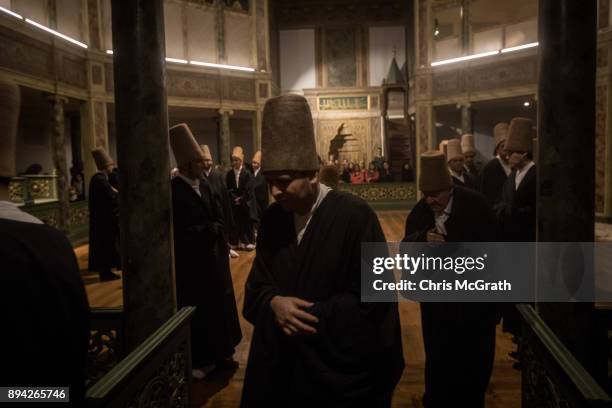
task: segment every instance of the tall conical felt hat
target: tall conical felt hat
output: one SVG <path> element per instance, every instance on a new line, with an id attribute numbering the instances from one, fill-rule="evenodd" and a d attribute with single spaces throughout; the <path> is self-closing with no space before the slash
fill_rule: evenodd
<path id="1" fill-rule="evenodd" d="M 448 141 L 447 139 L 443 140 L 442 140 L 439 145 L 439 151 L 441 151 L 445 156 L 447 155 L 447 151 Z"/>
<path id="2" fill-rule="evenodd" d="M 209 149 L 208 145 L 202 144 L 204 145 L 200 145 L 200 146 L 202 153 L 203 156 L 205 160 L 209 160 L 212 161 L 212 156 Z"/>
<path id="3" fill-rule="evenodd" d="M 493 131 L 494 135 L 494 139 L 495 147 L 497 148 L 501 142 L 507 141 L 506 140 L 509 126 L 508 124 L 504 122 L 499 122 L 501 123 L 496 124 Z"/>
<path id="4" fill-rule="evenodd" d="M 532 140 L 534 136 L 533 127 L 533 122 L 527 118 L 518 117 L 511 120 L 505 147 L 507 151 L 526 152 L 532 152 L 533 146 L 533 142 Z"/>
<path id="5" fill-rule="evenodd" d="M 235 147 L 234 147 L 232 152 L 231 157 L 235 157 L 239 158 L 243 163 L 244 161 L 244 154 L 243 150 L 241 146 L 237 146 Z"/>
<path id="6" fill-rule="evenodd" d="M 191 131 L 187 125 L 182 123 L 169 128 L 170 144 L 178 166 L 185 165 L 195 160 L 203 159 L 203 154 Z"/>
<path id="7" fill-rule="evenodd" d="M 463 134 L 461 138 L 461 146 L 463 154 L 467 153 L 476 152 L 475 144 L 475 140 L 473 134 Z"/>
<path id="8" fill-rule="evenodd" d="M 452 139 L 448 141 L 447 148 L 447 152 L 446 156 L 448 161 L 455 159 L 463 158 L 463 153 L 461 147 L 461 142 L 457 139 Z"/>
<path id="9" fill-rule="evenodd" d="M 269 99 L 264 106 L 262 129 L 262 153 L 265 153 L 265 160 L 261 163 L 263 172 L 280 171 L 315 171 L 319 169 L 312 118 L 309 106 L 305 98 L 299 95 L 289 94 Z"/>
<path id="10" fill-rule="evenodd" d="M 419 180 L 419 190 L 427 192 L 432 192 L 446 190 L 452 187 L 452 182 L 446 159 L 443 153 L 439 151 L 433 150 L 422 153 L 420 157 Z"/>
<path id="11" fill-rule="evenodd" d="M 257 151 L 254 155 L 252 159 L 252 162 L 256 162 L 260 164 L 261 166 L 261 162 L 262 156 L 261 151 Z"/>
<path id="12" fill-rule="evenodd" d="M 7 80 L 0 80 L 0 177 L 14 177 L 16 174 L 16 141 L 19 115 L 21 102 L 19 86 Z"/>
<path id="13" fill-rule="evenodd" d="M 99 147 L 92 150 L 91 153 L 95 162 L 97 169 L 101 171 L 105 169 L 110 165 L 115 165 L 113 160 L 108 153 L 103 147 Z"/>

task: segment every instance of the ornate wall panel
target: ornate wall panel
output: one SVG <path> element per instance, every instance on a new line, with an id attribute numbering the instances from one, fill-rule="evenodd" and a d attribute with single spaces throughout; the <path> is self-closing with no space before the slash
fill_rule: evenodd
<path id="1" fill-rule="evenodd" d="M 54 60 L 52 48 L 51 46 L 4 27 L 0 26 L 0 66 L 16 71 L 45 79 L 54 80 Z"/>
<path id="2" fill-rule="evenodd" d="M 357 46 L 355 30 L 352 28 L 335 28 L 325 30 L 325 64 L 327 71 L 327 86 L 332 87 L 351 87 L 357 85 Z"/>
<path id="3" fill-rule="evenodd" d="M 606 164 L 605 160 L 606 152 L 606 125 L 608 104 L 607 91 L 607 86 L 604 84 L 596 86 L 596 121 L 595 126 L 596 132 L 595 147 L 595 211 L 601 213 L 604 211 L 605 199 L 605 180 L 606 176 L 605 171 Z"/>
<path id="4" fill-rule="evenodd" d="M 465 76 L 463 70 L 457 70 L 449 72 L 437 73 L 432 78 L 433 96 L 442 96 L 456 94 L 465 92 L 466 90 Z M 419 81 L 419 85 L 424 82 L 425 89 L 427 83 L 426 78 L 421 78 L 422 81 Z M 419 93 L 421 93 L 420 87 L 419 88 Z"/>
<path id="5" fill-rule="evenodd" d="M 209 99 L 220 99 L 220 93 L 218 76 L 196 74 L 192 73 L 171 71 L 167 71 L 166 83 L 167 93 L 169 96 L 190 97 L 197 97 Z"/>
<path id="6" fill-rule="evenodd" d="M 533 57 L 525 58 L 509 61 L 503 61 L 498 63 L 472 67 L 466 72 L 466 79 L 470 92 L 482 91 L 507 87 L 533 84 L 537 83 L 537 59 L 534 55 Z"/>
<path id="7" fill-rule="evenodd" d="M 90 48 L 97 49 L 101 49 L 100 38 L 100 29 L 98 9 L 98 0 L 88 0 L 87 3 L 88 18 L 89 36 L 89 43 Z"/>
<path id="8" fill-rule="evenodd" d="M 347 154 L 350 154 L 353 160 L 362 161 L 368 160 L 371 156 L 370 147 L 371 143 L 370 136 L 370 124 L 368 118 L 361 119 L 340 119 L 318 120 L 317 127 L 317 147 L 319 154 L 322 158 L 328 157 L 332 143 L 332 139 L 334 139 L 334 144 L 339 144 L 341 149 L 347 150 Z M 339 128 L 344 124 L 341 132 L 345 137 L 339 137 Z M 341 139 L 345 139 L 345 143 L 342 143 Z"/>
<path id="9" fill-rule="evenodd" d="M 223 99 L 234 101 L 247 102 L 255 102 L 256 98 L 255 85 L 254 79 L 244 78 L 222 77 L 223 91 Z"/>
<path id="10" fill-rule="evenodd" d="M 62 82 L 82 88 L 87 88 L 87 82 L 86 63 L 84 59 L 78 59 L 64 54 L 60 54 L 60 66 L 58 72 L 58 79 Z"/>

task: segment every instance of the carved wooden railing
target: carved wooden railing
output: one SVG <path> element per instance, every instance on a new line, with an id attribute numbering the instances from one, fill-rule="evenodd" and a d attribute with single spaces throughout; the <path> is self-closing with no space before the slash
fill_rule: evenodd
<path id="1" fill-rule="evenodd" d="M 103 377 L 87 390 L 86 397 L 88 407 L 132 407 L 136 408 L 157 407 L 188 407 L 191 376 L 190 322 L 194 307 L 184 307 L 146 340 L 116 365 Z"/>
<path id="2" fill-rule="evenodd" d="M 90 315 L 90 334 L 87 369 L 86 376 L 86 386 L 88 389 L 120 362 L 124 355 L 124 338 L 123 331 L 124 325 L 122 308 L 92 308 Z"/>
<path id="3" fill-rule="evenodd" d="M 568 350 L 530 305 L 516 305 L 522 317 L 523 333 L 521 343 L 522 363 L 523 367 L 522 384 L 522 408 L 528 408 L 552 407 L 571 408 L 612 407 L 612 400 L 593 378 Z"/>

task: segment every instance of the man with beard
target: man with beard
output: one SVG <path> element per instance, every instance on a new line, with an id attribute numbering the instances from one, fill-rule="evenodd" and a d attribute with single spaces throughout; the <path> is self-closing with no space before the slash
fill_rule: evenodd
<path id="1" fill-rule="evenodd" d="M 254 178 L 253 185 L 255 200 L 257 208 L 257 217 L 260 221 L 264 211 L 268 206 L 268 185 L 265 178 L 261 172 L 261 151 L 257 151 L 254 156 L 252 160 L 252 165 Z"/>
<path id="2" fill-rule="evenodd" d="M 534 131 L 531 119 L 518 117 L 511 120 L 505 147 L 508 157 L 508 162 L 512 171 L 505 181 L 502 191 L 502 197 L 497 209 L 497 214 L 502 230 L 503 240 L 509 242 L 532 242 L 536 240 L 536 167 L 532 157 Z M 515 308 L 510 303 L 504 314 L 503 330 L 514 334 L 516 343 L 520 334 L 520 318 Z M 519 356 L 512 353 L 513 358 Z M 521 368 L 516 364 L 514 368 Z"/>
<path id="3" fill-rule="evenodd" d="M 119 250 L 119 195 L 117 189 L 111 185 L 114 162 L 103 147 L 94 149 L 91 153 L 98 169 L 97 173 L 92 176 L 89 186 L 89 195 L 88 199 L 89 211 L 89 244 L 88 269 L 99 273 L 100 281 L 109 281 L 121 278 L 112 272 L 112 268 L 120 268 L 121 262 Z"/>
<path id="4" fill-rule="evenodd" d="M 485 394 L 493 367 L 495 347 L 495 328 L 499 318 L 498 309 L 490 304 L 431 302 L 422 302 L 420 306 L 426 359 L 425 374 L 425 392 L 422 405 L 427 408 L 467 407 L 474 408 L 484 408 Z M 482 195 L 474 191 L 452 183 L 443 153 L 438 151 L 431 151 L 421 154 L 419 184 L 423 197 L 413 208 L 406 221 L 404 242 L 492 242 L 498 239 L 498 229 L 494 213 Z M 449 141 L 449 154 L 451 146 Z"/>
<path id="5" fill-rule="evenodd" d="M 185 306 L 197 306 L 191 322 L 192 365 L 194 378 L 201 379 L 216 367 L 228 363 L 234 352 L 234 348 L 240 341 L 242 336 L 238 318 L 231 276 L 229 269 L 228 248 L 223 235 L 222 219 L 207 183 L 201 183 L 204 166 L 204 158 L 201 150 L 187 125 L 180 124 L 170 128 L 170 142 L 178 167 L 178 175 L 171 180 L 177 304 L 179 308 Z"/>
<path id="6" fill-rule="evenodd" d="M 243 166 L 244 160 L 244 155 L 242 147 L 237 146 L 233 149 L 231 157 L 232 168 L 226 175 L 226 185 L 232 201 L 232 212 L 234 216 L 235 226 L 230 237 L 230 243 L 233 248 L 244 249 L 250 251 L 255 249 L 255 240 L 254 235 L 253 220 L 257 217 L 256 212 L 253 188 L 253 175 L 247 168 Z"/>
<path id="7" fill-rule="evenodd" d="M 223 218 L 223 227 L 226 240 L 229 242 L 232 232 L 235 228 L 234 219 L 232 211 L 232 204 L 230 196 L 225 183 L 225 177 L 222 171 L 215 167 L 209 147 L 206 145 L 200 145 L 204 159 L 204 166 L 203 179 L 207 181 L 209 185 L 214 198 L 222 212 Z M 240 256 L 237 252 L 230 248 L 229 252 L 231 257 L 236 258 Z"/>
<path id="8" fill-rule="evenodd" d="M 263 155 L 262 170 L 271 187 L 275 201 L 264 213 L 258 236 L 256 256 L 245 287 L 244 317 L 254 326 L 241 403 L 242 407 L 311 407 L 322 406 L 345 407 L 389 407 L 393 390 L 403 370 L 403 360 L 397 303 L 361 303 L 360 298 L 361 242 L 384 242 L 385 238 L 376 215 L 366 202 L 350 194 L 333 190 L 317 181 L 318 165 L 312 119 L 306 98 L 296 95 L 285 95 L 267 100 L 263 113 L 262 144 Z"/>
<path id="9" fill-rule="evenodd" d="M 489 161 L 484 167 L 481 173 L 480 186 L 480 190 L 490 204 L 495 208 L 501 200 L 503 186 L 507 178 L 511 171 L 510 165 L 508 164 L 505 143 L 507 136 L 508 128 L 508 124 L 502 122 L 494 126 L 494 139 L 495 143 L 494 158 Z"/>
<path id="10" fill-rule="evenodd" d="M 476 181 L 465 169 L 464 164 L 465 162 L 460 141 L 457 139 L 450 139 L 446 146 L 446 152 L 448 168 L 452 177 L 453 184 L 463 187 L 476 190 Z"/>

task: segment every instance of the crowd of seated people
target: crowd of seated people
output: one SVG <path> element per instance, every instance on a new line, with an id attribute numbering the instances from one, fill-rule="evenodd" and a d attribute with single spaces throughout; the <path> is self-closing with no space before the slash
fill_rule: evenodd
<path id="1" fill-rule="evenodd" d="M 406 163 L 403 167 L 402 173 L 397 175 L 392 172 L 389 162 L 383 159 L 379 165 L 374 161 L 370 162 L 367 168 L 363 161 L 359 163 L 350 161 L 345 159 L 340 162 L 337 159 L 328 161 L 327 166 L 334 166 L 338 169 L 339 177 L 339 183 L 350 184 L 360 184 L 397 181 L 408 182 L 415 181 L 410 163 Z M 409 171 L 404 170 L 409 168 Z"/>

